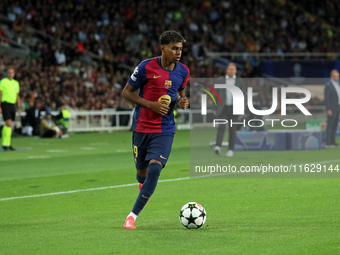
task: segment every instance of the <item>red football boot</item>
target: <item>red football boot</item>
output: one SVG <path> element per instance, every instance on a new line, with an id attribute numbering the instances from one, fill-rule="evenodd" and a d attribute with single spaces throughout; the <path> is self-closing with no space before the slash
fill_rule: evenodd
<path id="1" fill-rule="evenodd" d="M 132 216 L 128 216 L 130 217 L 126 218 L 124 225 L 124 228 L 127 229 L 136 229 L 135 224 L 134 226 L 135 222 L 135 221 L 133 217 Z"/>

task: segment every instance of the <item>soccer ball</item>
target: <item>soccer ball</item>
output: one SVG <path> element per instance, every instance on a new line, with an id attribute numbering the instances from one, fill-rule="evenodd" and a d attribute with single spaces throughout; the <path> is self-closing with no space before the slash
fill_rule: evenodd
<path id="1" fill-rule="evenodd" d="M 199 228 L 204 225 L 204 224 L 206 220 L 206 212 L 202 205 L 199 204 L 195 202 L 190 202 L 186 204 L 181 208 L 179 216 L 180 220 L 183 225 L 184 226 L 189 229 L 195 229 Z"/>

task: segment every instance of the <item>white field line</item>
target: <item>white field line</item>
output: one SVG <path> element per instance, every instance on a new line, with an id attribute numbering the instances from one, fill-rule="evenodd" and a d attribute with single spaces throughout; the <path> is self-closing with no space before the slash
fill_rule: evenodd
<path id="1" fill-rule="evenodd" d="M 50 149 L 45 151 L 52 153 L 56 153 L 69 152 L 68 150 L 56 149 Z"/>
<path id="2" fill-rule="evenodd" d="M 50 158 L 50 156 L 28 156 L 29 159 L 46 159 Z"/>
<path id="3" fill-rule="evenodd" d="M 125 184 L 112 186 L 101 187 L 85 189 L 66 191 L 49 193 L 32 195 L 24 196 L 13 197 L 5 198 L 1 198 L 0 201 L 14 200 L 18 199 L 31 198 L 49 196 L 56 195 L 69 194 L 82 192 L 89 191 L 93 191 L 110 189 L 126 187 L 132 186 L 136 186 L 138 185 L 137 181 L 136 183 Z M 194 179 L 200 178 L 211 177 L 222 175 L 227 175 L 228 173 L 224 173 L 220 174 L 214 174 L 202 175 L 194 177 L 186 177 L 171 179 L 159 180 L 159 182 L 171 182 L 176 181 L 187 180 L 191 178 Z M 296 164 L 294 165 L 315 164 L 324 164 L 329 163 L 340 162 L 340 158 L 339 160 L 333 160 L 316 162 L 306 163 Z M 241 174 L 239 173 L 230 173 L 231 174 Z"/>
<path id="4" fill-rule="evenodd" d="M 77 193 L 81 192 L 90 191 L 104 190 L 109 189 L 119 188 L 132 186 L 136 186 L 138 185 L 137 181 L 136 183 L 126 184 L 111 186 L 94 188 L 84 189 L 68 191 L 57 192 L 42 194 L 32 195 L 15 197 L 5 198 L 0 199 L 0 201 L 14 200 L 17 199 L 31 198 L 48 196 L 66 194 Z M 190 177 L 182 177 L 184 178 L 169 179 L 163 180 L 159 180 L 159 182 L 167 182 L 185 180 L 190 179 Z"/>

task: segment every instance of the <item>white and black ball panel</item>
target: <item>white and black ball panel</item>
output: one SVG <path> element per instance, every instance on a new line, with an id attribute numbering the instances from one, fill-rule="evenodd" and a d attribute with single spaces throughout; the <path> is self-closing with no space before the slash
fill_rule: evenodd
<path id="1" fill-rule="evenodd" d="M 180 209 L 183 210 L 186 208 L 189 208 L 191 204 L 192 205 L 196 205 L 198 203 L 194 202 L 190 202 L 188 203 L 187 203 Z"/>
<path id="2" fill-rule="evenodd" d="M 197 217 L 199 218 L 195 219 L 195 224 L 199 226 L 203 225 L 204 223 L 203 217 Z"/>
<path id="3" fill-rule="evenodd" d="M 192 213 L 192 216 L 196 218 L 200 216 L 201 215 L 201 211 L 197 208 L 192 208 L 191 215 Z"/>
<path id="4" fill-rule="evenodd" d="M 182 215 L 185 217 L 190 217 L 191 211 L 191 209 L 189 208 L 187 208 L 183 210 Z"/>
<path id="5" fill-rule="evenodd" d="M 191 223 L 185 227 L 189 228 L 187 229 L 197 229 L 198 227 L 196 224 L 192 223 Z"/>
<path id="6" fill-rule="evenodd" d="M 188 222 L 189 222 L 185 217 L 181 217 L 180 220 L 182 224 L 186 227 L 188 226 Z"/>

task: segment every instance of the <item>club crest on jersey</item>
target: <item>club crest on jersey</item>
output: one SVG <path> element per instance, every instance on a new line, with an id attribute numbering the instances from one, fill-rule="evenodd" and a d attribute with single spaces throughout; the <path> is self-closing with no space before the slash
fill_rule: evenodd
<path id="1" fill-rule="evenodd" d="M 171 88 L 172 84 L 172 81 L 170 80 L 165 80 L 165 84 L 164 85 L 167 89 Z"/>

